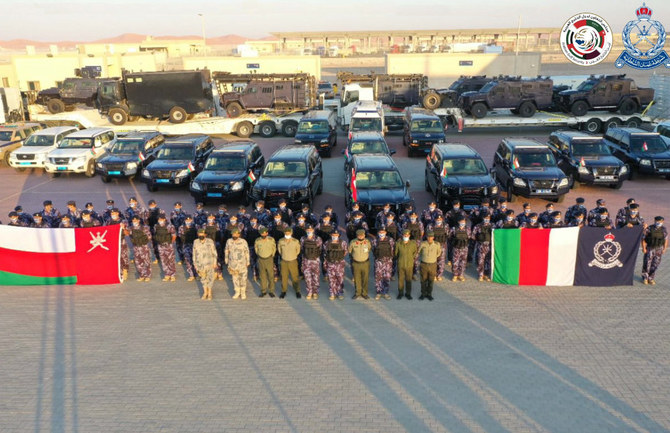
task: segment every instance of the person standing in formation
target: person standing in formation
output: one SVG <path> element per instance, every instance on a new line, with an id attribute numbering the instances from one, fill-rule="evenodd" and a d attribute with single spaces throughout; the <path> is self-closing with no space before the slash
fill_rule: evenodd
<path id="1" fill-rule="evenodd" d="M 133 245 L 134 260 L 139 276 L 138 281 L 149 282 L 151 277 L 151 250 L 150 246 L 151 242 L 151 233 L 149 227 L 143 223 L 141 217 L 137 214 L 132 217 L 130 226 L 125 231 L 125 235 L 129 236 Z"/>
<path id="2" fill-rule="evenodd" d="M 259 230 L 260 236 L 254 241 L 254 250 L 257 258 L 257 262 L 261 292 L 259 296 L 263 297 L 267 295 L 274 299 L 275 295 L 274 266 L 274 258 L 277 250 L 275 241 L 273 237 L 269 236 L 268 229 L 262 226 Z"/>
<path id="3" fill-rule="evenodd" d="M 176 260 L 174 244 L 176 240 L 176 231 L 173 225 L 168 223 L 165 213 L 158 216 L 157 223 L 154 227 L 153 232 L 153 238 L 155 247 L 158 252 L 158 258 L 164 274 L 163 281 L 176 281 Z"/>
<path id="4" fill-rule="evenodd" d="M 655 275 L 656 271 L 660 265 L 662 256 L 666 252 L 668 245 L 668 233 L 666 227 L 663 226 L 665 219 L 661 216 L 656 216 L 654 220 L 654 224 L 646 228 L 643 233 L 642 245 L 643 255 L 643 264 L 642 273 L 643 283 L 652 285 L 656 284 L 655 279 Z"/>
<path id="5" fill-rule="evenodd" d="M 201 299 L 206 300 L 212 300 L 212 288 L 216 276 L 217 264 L 217 253 L 215 244 L 213 240 L 207 237 L 205 228 L 201 228 L 197 230 L 197 238 L 192 245 L 193 263 L 200 277 L 203 287 L 203 294 Z"/>
<path id="6" fill-rule="evenodd" d="M 327 241 L 324 246 L 324 263 L 329 285 L 329 299 L 333 300 L 336 298 L 340 300 L 344 299 L 343 281 L 344 277 L 345 257 L 348 253 L 348 249 L 346 241 L 342 239 L 340 231 L 333 231 L 330 236 L 330 240 Z"/>

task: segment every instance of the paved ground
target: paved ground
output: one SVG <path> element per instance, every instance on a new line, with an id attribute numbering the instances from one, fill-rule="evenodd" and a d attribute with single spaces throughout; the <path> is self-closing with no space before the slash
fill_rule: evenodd
<path id="1" fill-rule="evenodd" d="M 436 301 L 341 301 L 256 298 L 232 301 L 230 278 L 215 285 L 213 302 L 199 301 L 199 287 L 180 278 L 176 283 L 132 283 L 111 287 L 2 287 L 0 299 L 0 432 L 109 432 L 171 431 L 326 432 L 397 431 L 424 432 L 670 432 L 670 270 L 665 262 L 655 286 L 642 286 L 603 288 L 521 288 L 474 282 L 472 267 L 466 283 L 438 283 Z M 145 204 L 151 196 L 168 209 L 176 198 L 190 203 L 185 191 L 162 191 L 149 195 L 143 185 L 124 182 L 102 184 L 99 179 L 74 176 L 52 179 L 37 173 L 16 173 L 3 167 L 0 172 L 0 219 L 19 202 L 28 210 L 38 210 L 43 199 L 50 198 L 63 210 L 66 200 L 93 201 L 99 210 L 109 196 L 124 204 L 132 194 Z M 670 182 L 649 177 L 625 184 L 621 191 L 586 187 L 570 193 L 565 206 L 582 194 L 590 206 L 602 195 L 615 211 L 630 195 L 639 199 L 645 217 L 668 212 L 666 198 Z M 422 208 L 430 197 L 423 190 L 423 159 L 407 159 L 398 137 L 389 138 L 402 173 L 411 180 L 416 204 Z M 326 161 L 326 190 L 315 204 L 318 210 L 329 201 L 343 213 L 341 156 Z M 472 145 L 489 161 L 502 133 L 491 132 L 453 136 Z M 266 155 L 288 139 L 260 140 Z M 544 139 L 548 131 L 505 131 L 504 135 L 531 135 Z M 352 287 L 348 274 L 344 289 L 351 296 Z M 543 207 L 545 202 L 533 199 L 533 207 Z"/>

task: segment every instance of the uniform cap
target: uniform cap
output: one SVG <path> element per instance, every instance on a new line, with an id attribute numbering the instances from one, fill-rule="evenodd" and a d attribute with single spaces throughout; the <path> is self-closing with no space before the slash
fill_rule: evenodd
<path id="1" fill-rule="evenodd" d="M 284 233 L 291 233 L 293 232 L 292 228 L 288 227 L 287 226 L 284 230 Z"/>
<path id="2" fill-rule="evenodd" d="M 631 203 L 633 204 L 630 204 L 630 209 L 637 209 L 639 208 L 639 204 L 635 203 Z"/>
<path id="3" fill-rule="evenodd" d="M 43 202 L 43 206 L 51 205 L 53 204 L 51 200 L 46 200 Z"/>
<path id="4" fill-rule="evenodd" d="M 482 206 L 484 204 L 490 204 L 490 200 L 487 198 L 486 198 L 482 200 L 481 202 Z"/>
<path id="5" fill-rule="evenodd" d="M 89 215 L 90 217 L 91 213 L 91 212 L 87 210 L 83 210 L 85 211 L 82 211 L 82 215 Z"/>
<path id="6" fill-rule="evenodd" d="M 426 234 L 427 237 L 434 237 L 434 232 L 432 231 L 428 231 Z"/>
<path id="7" fill-rule="evenodd" d="M 87 202 L 85 205 L 85 207 L 90 207 L 88 206 L 92 207 L 93 205 L 93 203 L 91 202 Z"/>
<path id="8" fill-rule="evenodd" d="M 112 208 L 110 211 L 110 213 L 120 213 L 119 209 L 117 208 Z"/>
<path id="9" fill-rule="evenodd" d="M 605 199 L 604 199 L 600 198 L 602 199 L 597 199 L 596 204 L 598 205 L 602 205 L 606 203 Z"/>
<path id="10" fill-rule="evenodd" d="M 401 232 L 406 235 L 412 234 L 411 233 L 411 231 L 409 229 L 405 229 Z"/>
<path id="11" fill-rule="evenodd" d="M 529 217 L 532 218 L 536 218 L 538 216 L 537 213 L 533 212 L 529 214 Z"/>
<path id="12" fill-rule="evenodd" d="M 561 211 L 555 211 L 551 213 L 551 215 L 553 218 L 558 217 L 562 216 L 561 215 Z"/>
<path id="13" fill-rule="evenodd" d="M 71 200 L 67 202 L 67 206 L 76 206 L 76 202 L 72 200 Z"/>
<path id="14" fill-rule="evenodd" d="M 259 228 L 259 233 L 261 234 L 268 233 L 268 229 L 267 228 L 262 226 L 262 227 Z"/>
<path id="15" fill-rule="evenodd" d="M 154 199 L 150 199 L 152 200 L 149 200 L 148 205 L 156 204 L 156 201 Z"/>
<path id="16" fill-rule="evenodd" d="M 182 202 L 180 201 L 176 201 L 174 204 L 174 206 L 182 206 Z"/>
<path id="17" fill-rule="evenodd" d="M 22 206 L 18 205 L 14 208 L 14 211 L 18 212 L 22 212 L 23 210 Z"/>
<path id="18" fill-rule="evenodd" d="M 363 235 L 365 235 L 365 230 L 363 229 L 358 229 L 356 232 L 357 237 L 358 236 Z"/>
<path id="19" fill-rule="evenodd" d="M 18 217 L 18 213 L 16 211 L 12 211 L 10 212 L 9 212 L 8 216 L 11 217 Z"/>
<path id="20" fill-rule="evenodd" d="M 631 198 L 627 199 L 626 203 L 629 204 L 634 203 L 635 201 L 635 199 L 634 198 Z"/>
<path id="21" fill-rule="evenodd" d="M 206 230 L 203 228 L 201 228 L 197 230 L 197 233 L 200 234 L 206 234 Z M 234 229 L 233 232 L 234 232 L 238 229 Z"/>
<path id="22" fill-rule="evenodd" d="M 387 232 L 385 228 L 379 228 L 377 232 L 379 233 L 383 233 L 381 232 L 385 233 Z"/>
<path id="23" fill-rule="evenodd" d="M 136 197 L 133 196 L 129 198 L 129 201 L 137 201 Z"/>
<path id="24" fill-rule="evenodd" d="M 106 204 L 111 205 L 112 205 L 116 202 L 113 201 L 115 200 L 110 199 L 106 200 Z"/>
<path id="25" fill-rule="evenodd" d="M 197 202 L 196 205 L 196 207 L 202 207 L 205 205 L 201 202 Z"/>
<path id="26" fill-rule="evenodd" d="M 656 216 L 654 219 L 654 221 L 664 221 L 664 217 L 660 216 Z"/>
<path id="27" fill-rule="evenodd" d="M 265 204 L 264 200 L 259 200 L 255 203 L 258 205 L 265 205 Z"/>
<path id="28" fill-rule="evenodd" d="M 240 232 L 239 228 L 236 227 L 231 230 L 231 234 L 240 234 Z M 199 229 L 201 230 L 206 231 L 203 229 Z"/>
<path id="29" fill-rule="evenodd" d="M 40 217 L 42 217 L 41 213 L 37 212 L 35 213 L 31 216 L 36 217 L 42 218 Z"/>
<path id="30" fill-rule="evenodd" d="M 585 199 L 583 197 L 579 197 L 575 199 L 577 204 L 581 204 L 585 203 Z"/>

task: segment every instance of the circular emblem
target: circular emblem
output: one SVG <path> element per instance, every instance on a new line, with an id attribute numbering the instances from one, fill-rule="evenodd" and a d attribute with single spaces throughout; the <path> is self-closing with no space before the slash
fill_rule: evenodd
<path id="1" fill-rule="evenodd" d="M 560 37 L 561 48 L 565 56 L 572 62 L 579 65 L 586 66 L 598 64 L 606 58 L 612 47 L 612 32 L 610 27 L 604 19 L 596 14 L 588 13 L 580 13 L 567 20 L 562 29 Z"/>

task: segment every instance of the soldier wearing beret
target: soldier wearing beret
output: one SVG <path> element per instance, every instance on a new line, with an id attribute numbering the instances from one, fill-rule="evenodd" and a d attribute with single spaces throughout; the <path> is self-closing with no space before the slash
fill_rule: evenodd
<path id="1" fill-rule="evenodd" d="M 369 299 L 368 292 L 369 273 L 370 267 L 369 259 L 372 246 L 370 242 L 366 237 L 366 230 L 359 228 L 356 232 L 356 237 L 349 245 L 348 251 L 352 261 L 352 270 L 354 278 L 355 288 L 355 292 L 353 299 L 361 298 L 366 300 Z"/>
<path id="2" fill-rule="evenodd" d="M 401 237 L 395 245 L 394 255 L 396 259 L 398 276 L 398 292 L 397 299 L 401 299 L 404 295 L 409 300 L 411 300 L 412 280 L 414 263 L 417 256 L 418 248 L 416 242 L 410 239 L 411 233 L 409 229 L 404 229 Z"/>
<path id="3" fill-rule="evenodd" d="M 269 230 L 265 227 L 261 226 L 259 230 L 260 236 L 254 241 L 254 249 L 257 259 L 257 263 L 261 290 L 260 297 L 268 295 L 272 298 L 275 298 L 274 265 L 274 260 L 277 250 L 275 239 L 269 235 Z"/>
<path id="4" fill-rule="evenodd" d="M 280 265 L 281 285 L 282 291 L 279 298 L 285 298 L 288 286 L 289 277 L 291 278 L 293 287 L 297 298 L 301 298 L 299 282 L 298 257 L 301 251 L 300 242 L 292 236 L 293 231 L 290 227 L 284 228 L 284 237 L 277 242 L 277 248 L 280 259 Z"/>
<path id="5" fill-rule="evenodd" d="M 430 231 L 426 233 L 427 240 L 422 242 L 418 251 L 418 255 L 420 260 L 421 284 L 421 293 L 419 300 L 427 299 L 431 301 L 433 300 L 432 292 L 433 288 L 433 283 L 437 274 L 437 260 L 441 253 L 441 246 L 434 241 L 434 232 Z M 455 247 L 454 252 L 454 260 L 456 260 L 457 249 Z M 466 259 L 467 257 L 467 249 L 466 251 Z"/>

